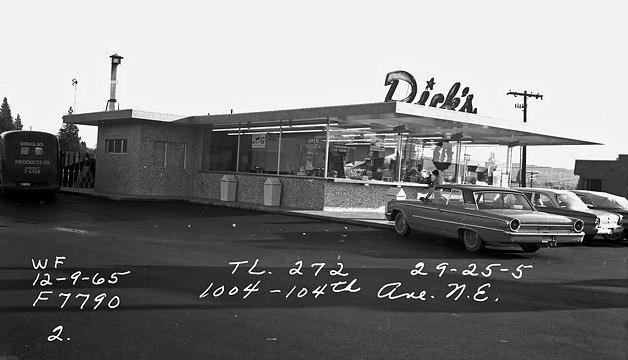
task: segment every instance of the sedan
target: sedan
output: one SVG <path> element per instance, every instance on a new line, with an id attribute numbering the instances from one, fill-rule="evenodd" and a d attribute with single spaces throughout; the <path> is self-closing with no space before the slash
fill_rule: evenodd
<path id="1" fill-rule="evenodd" d="M 480 250 L 486 245 L 515 244 L 520 246 L 524 252 L 535 252 L 543 246 L 554 246 L 558 244 L 583 242 L 583 220 L 559 215 L 550 215 L 537 211 L 522 193 L 511 189 L 488 186 L 448 184 L 436 186 L 422 200 L 393 200 L 388 203 L 386 211 L 387 220 L 394 221 L 395 232 L 403 236 L 408 235 L 412 230 L 460 239 L 468 251 L 475 252 Z"/>
<path id="2" fill-rule="evenodd" d="M 539 211 L 551 214 L 556 214 L 579 218 L 584 221 L 584 241 L 592 240 L 597 235 L 606 235 L 612 237 L 617 237 L 617 234 L 621 235 L 623 229 L 622 225 L 623 219 L 621 215 L 601 210 L 590 209 L 577 195 L 570 191 L 564 190 L 545 189 L 537 188 L 519 188 Z"/>
<path id="3" fill-rule="evenodd" d="M 571 190 L 591 209 L 603 210 L 621 215 L 622 215 L 625 220 L 628 216 L 628 200 L 627 198 L 603 192 L 584 190 Z M 623 224 L 624 229 L 623 233 L 617 234 L 604 235 L 605 239 L 613 241 L 621 241 L 622 237 L 628 239 L 628 221 L 624 221 Z"/>

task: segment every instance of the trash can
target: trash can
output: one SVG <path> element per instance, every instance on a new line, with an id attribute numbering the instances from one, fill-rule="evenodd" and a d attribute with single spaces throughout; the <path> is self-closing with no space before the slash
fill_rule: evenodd
<path id="1" fill-rule="evenodd" d="M 225 201 L 236 201 L 236 195 L 237 181 L 234 175 L 224 175 L 221 179 L 221 191 L 220 200 Z"/>
<path id="2" fill-rule="evenodd" d="M 385 198 L 386 212 L 388 209 L 388 203 L 392 200 L 405 200 L 406 198 L 406 194 L 404 190 L 400 187 L 392 187 L 388 189 L 386 193 Z"/>
<path id="3" fill-rule="evenodd" d="M 282 186 L 278 178 L 267 178 L 264 184 L 264 205 L 271 206 L 279 206 L 281 197 L 281 190 Z"/>

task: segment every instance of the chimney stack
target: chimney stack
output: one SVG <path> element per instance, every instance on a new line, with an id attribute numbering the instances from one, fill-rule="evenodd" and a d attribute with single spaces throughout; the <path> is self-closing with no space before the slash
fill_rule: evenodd
<path id="1" fill-rule="evenodd" d="M 107 111 L 112 111 L 116 110 L 115 108 L 117 100 L 116 99 L 117 72 L 117 66 L 121 64 L 122 55 L 120 57 L 117 53 L 110 56 L 111 60 L 111 81 L 110 94 L 110 98 L 107 103 Z"/>

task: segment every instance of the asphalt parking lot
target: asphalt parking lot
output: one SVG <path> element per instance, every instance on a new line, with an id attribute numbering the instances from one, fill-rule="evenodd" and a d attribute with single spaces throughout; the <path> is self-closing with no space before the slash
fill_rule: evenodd
<path id="1" fill-rule="evenodd" d="M 628 333 L 628 314 L 625 301 L 628 290 L 628 244 L 597 241 L 585 245 L 545 248 L 531 255 L 515 250 L 490 249 L 476 254 L 469 253 L 457 241 L 418 234 L 403 239 L 390 230 L 276 213 L 172 201 L 120 201 L 61 194 L 53 202 L 19 202 L 0 199 L 0 313 L 0 359 L 204 359 L 209 358 L 268 359 L 497 358 L 534 358 L 611 359 L 626 358 Z"/>

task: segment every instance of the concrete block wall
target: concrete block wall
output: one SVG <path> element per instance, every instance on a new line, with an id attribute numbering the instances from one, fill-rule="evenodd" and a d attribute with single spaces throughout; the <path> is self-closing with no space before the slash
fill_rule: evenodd
<path id="1" fill-rule="evenodd" d="M 99 126 L 96 152 L 95 189 L 99 191 L 132 194 L 137 186 L 136 182 L 140 174 L 139 170 L 141 154 L 140 145 L 141 140 L 140 127 L 132 124 L 119 124 L 114 127 L 109 127 Z M 127 139 L 127 153 L 123 154 L 111 153 L 106 153 L 106 139 Z"/>
<path id="2" fill-rule="evenodd" d="M 225 174 L 234 175 L 237 181 L 236 197 L 236 201 L 257 204 L 264 204 L 264 184 L 267 178 L 276 176 L 268 174 L 236 173 L 204 172 L 199 171 L 194 185 L 193 196 L 199 198 L 220 199 L 220 181 Z M 280 206 L 292 208 L 315 210 L 323 210 L 324 188 L 325 180 L 282 176 L 277 177 L 282 185 L 281 199 Z"/>
<path id="3" fill-rule="evenodd" d="M 116 124 L 116 126 L 99 126 L 98 133 L 98 141 L 95 189 L 101 191 L 137 195 L 180 197 L 186 197 L 192 195 L 191 186 L 194 182 L 198 166 L 198 155 L 195 128 L 188 126 L 184 126 L 177 124 L 152 122 L 136 123 L 129 124 Z M 166 168 L 153 165 L 154 147 L 154 141 L 166 141 L 186 143 L 186 158 L 185 168 Z M 127 154 L 112 154 L 105 151 L 106 139 L 127 139 Z"/>

